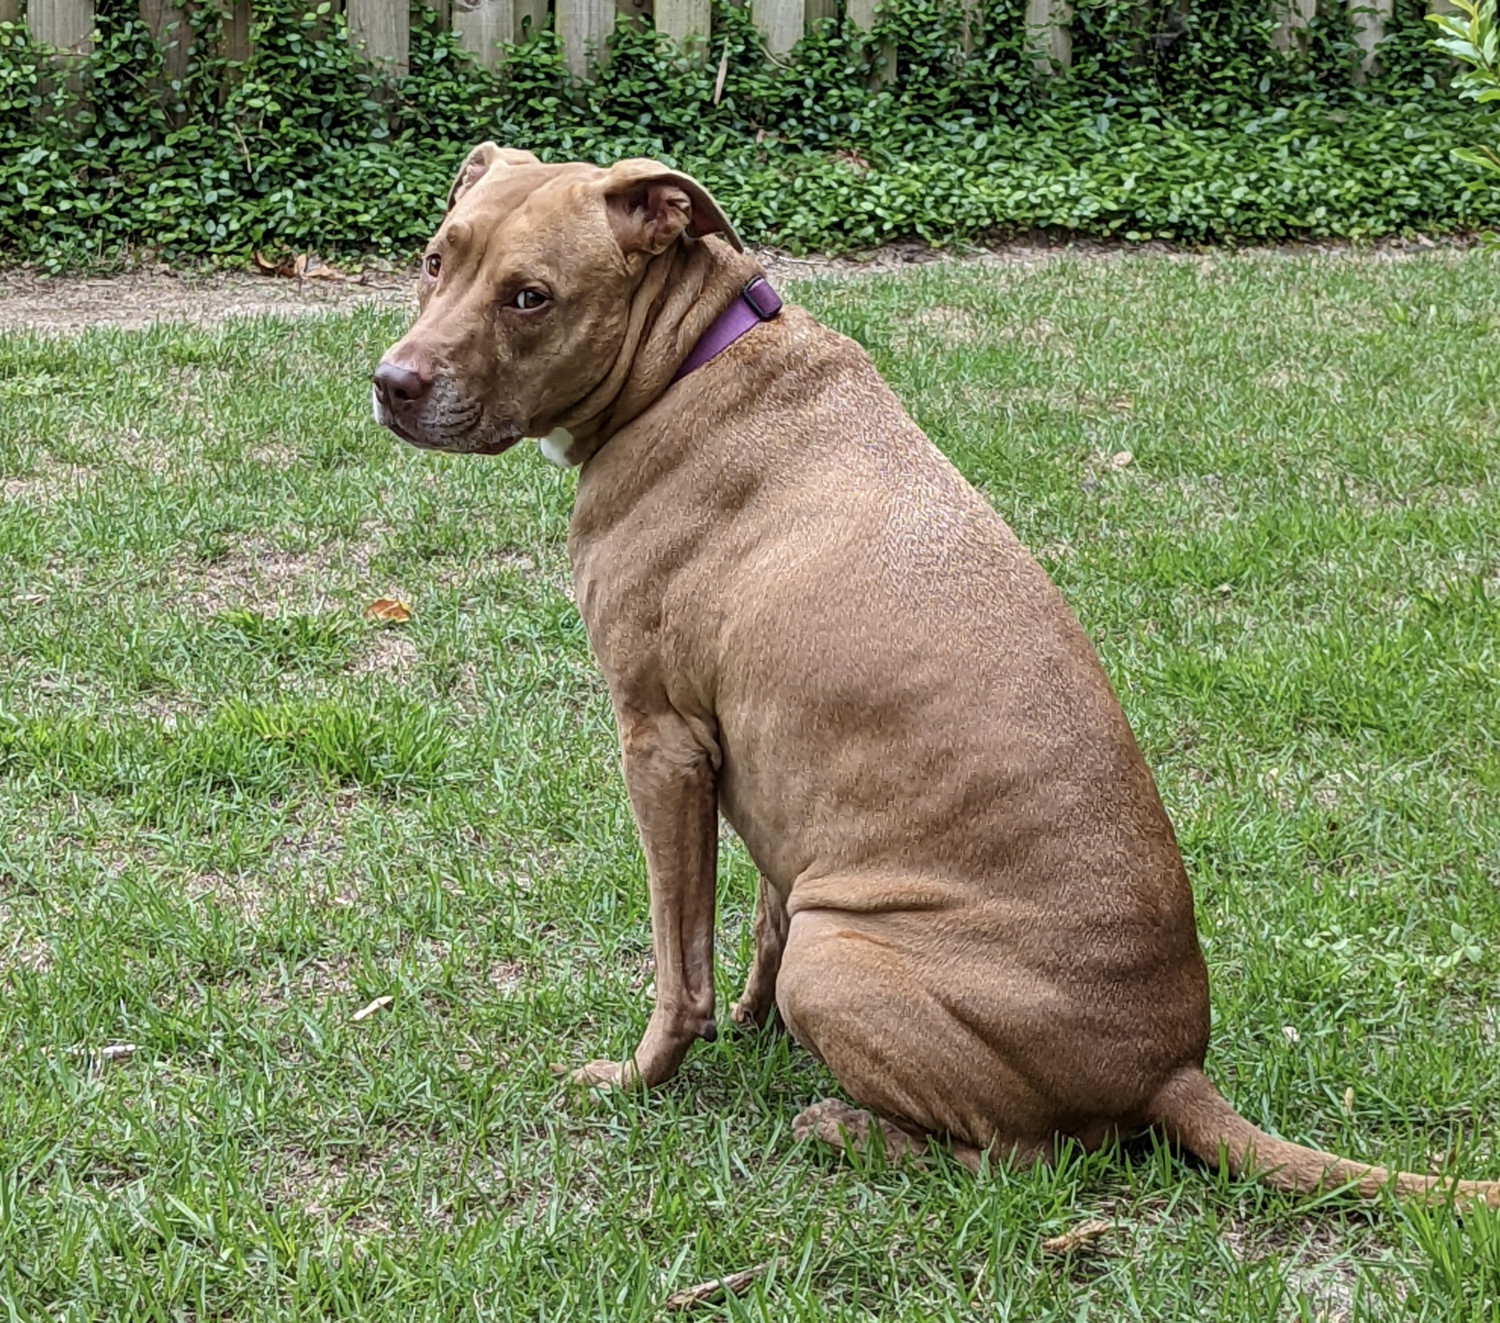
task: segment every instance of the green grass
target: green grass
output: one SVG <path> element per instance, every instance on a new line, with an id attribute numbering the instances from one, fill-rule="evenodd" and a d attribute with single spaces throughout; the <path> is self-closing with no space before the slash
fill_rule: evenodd
<path id="1" fill-rule="evenodd" d="M 674 1288 L 771 1260 L 772 1272 L 742 1298 L 697 1313 L 740 1320 L 1500 1318 L 1500 1218 L 1288 1198 L 1219 1177 L 1147 1143 L 1021 1175 L 857 1165 L 789 1141 L 790 1117 L 833 1083 L 801 1050 L 773 1036 L 698 1045 L 676 1082 L 646 1098 L 573 1096 L 548 1069 L 631 1048 L 650 1008 L 649 936 L 643 867 L 620 780 L 607 701 L 569 597 L 563 541 L 573 481 L 524 451 L 493 462 L 418 455 L 368 422 L 367 372 L 400 323 L 368 312 L 341 319 L 0 340 L 0 1305 L 0 1319 L 651 1318 Z M 1160 783 L 1190 865 L 1215 994 L 1211 1073 L 1258 1124 L 1359 1158 L 1500 1176 L 1500 262 L 1476 253 L 1407 260 L 1208 256 L 938 269 L 791 291 L 868 347 L 915 415 L 1038 553 L 1095 639 Z M 736 993 L 749 953 L 753 869 L 738 843 L 722 846 L 720 1004 Z M 1039 1241 L 1097 1216 L 1118 1224 L 1090 1253 L 1050 1258 Z M 411 601 L 411 624 L 375 630 L 361 608 L 388 593 Z"/>

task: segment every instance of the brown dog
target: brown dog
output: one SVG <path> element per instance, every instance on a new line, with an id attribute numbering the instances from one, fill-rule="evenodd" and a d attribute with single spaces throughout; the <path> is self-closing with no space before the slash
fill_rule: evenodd
<path id="1" fill-rule="evenodd" d="M 1356 1164 L 1266 1135 L 1234 1112 L 1201 1070 L 1209 1031 L 1208 991 L 1187 878 L 1155 785 L 1085 634 L 1053 585 L 1005 524 L 916 427 L 858 346 L 748 284 L 760 271 L 702 187 L 654 162 L 552 165 L 486 142 L 465 161 L 423 265 L 419 318 L 375 371 L 376 419 L 418 447 L 492 455 L 531 435 L 558 461 L 581 466 L 569 538 L 577 602 L 612 695 L 627 786 L 648 863 L 657 994 L 647 1031 L 630 1061 L 589 1063 L 577 1076 L 588 1084 L 658 1084 L 672 1076 L 695 1039 L 715 1036 L 713 973 L 716 813 L 734 826 L 761 871 L 753 966 L 733 1020 L 758 1024 L 777 1007 L 788 1029 L 878 1116 L 887 1149 L 919 1150 L 938 1133 L 972 1166 L 983 1149 L 1023 1162 L 1048 1155 L 1061 1135 L 1090 1147 L 1154 1126 L 1205 1159 L 1301 1193 L 1350 1182 L 1362 1193 L 1449 1190 L 1500 1206 L 1500 1182 L 1451 1182 Z M 875 1119 L 831 1101 L 803 1112 L 795 1131 L 858 1143 Z"/>

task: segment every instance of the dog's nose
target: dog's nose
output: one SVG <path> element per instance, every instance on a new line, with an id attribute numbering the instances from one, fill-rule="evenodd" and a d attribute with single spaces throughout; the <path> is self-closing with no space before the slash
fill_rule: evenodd
<path id="1" fill-rule="evenodd" d="M 374 373 L 373 379 L 375 387 L 385 405 L 393 411 L 409 408 L 422 400 L 432 388 L 433 379 L 416 368 L 382 358 Z"/>

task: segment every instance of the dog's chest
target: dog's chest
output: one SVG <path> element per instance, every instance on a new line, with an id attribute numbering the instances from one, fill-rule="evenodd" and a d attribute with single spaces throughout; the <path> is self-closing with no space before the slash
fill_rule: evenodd
<path id="1" fill-rule="evenodd" d="M 723 553 L 706 537 L 695 535 L 687 521 L 656 521 L 649 518 L 628 518 L 569 540 L 576 602 L 593 650 L 614 698 L 637 706 L 653 694 L 667 699 L 675 708 L 707 713 L 715 663 L 713 652 L 722 577 L 714 571 Z"/>

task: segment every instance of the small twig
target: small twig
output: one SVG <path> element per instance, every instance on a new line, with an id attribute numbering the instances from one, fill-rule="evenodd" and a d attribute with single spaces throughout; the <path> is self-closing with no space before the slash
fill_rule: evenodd
<path id="1" fill-rule="evenodd" d="M 254 168 L 246 142 L 237 124 L 231 119 L 231 127 L 239 143 L 248 172 L 253 173 Z"/>
<path id="2" fill-rule="evenodd" d="M 394 997 L 387 995 L 378 997 L 353 1014 L 351 1018 L 352 1022 L 361 1022 L 392 1003 Z"/>
<path id="3" fill-rule="evenodd" d="M 717 106 L 720 102 L 727 75 L 729 55 L 729 46 L 727 41 L 724 46 L 713 91 L 712 103 Z"/>
<path id="4" fill-rule="evenodd" d="M 698 1304 L 716 1301 L 723 1295 L 738 1296 L 771 1267 L 769 1262 L 751 1268 L 699 1283 L 675 1292 L 665 1300 L 662 1307 L 664 1311 L 680 1311 Z"/>

